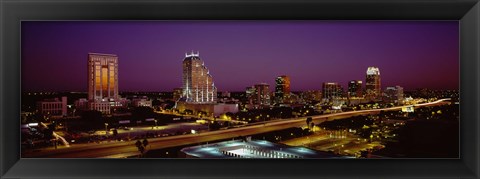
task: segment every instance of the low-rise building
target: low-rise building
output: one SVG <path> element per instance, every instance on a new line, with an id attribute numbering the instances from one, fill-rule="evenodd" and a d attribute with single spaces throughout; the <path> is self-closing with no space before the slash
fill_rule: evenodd
<path id="1" fill-rule="evenodd" d="M 151 100 L 144 96 L 145 97 L 137 98 L 132 99 L 132 105 L 135 107 L 143 107 L 141 106 L 148 107 L 152 107 L 152 100 Z"/>
<path id="2" fill-rule="evenodd" d="M 63 96 L 65 97 L 61 97 L 61 99 L 57 98 L 51 99 L 47 99 L 37 102 L 37 109 L 39 113 L 54 116 L 66 116 L 67 114 L 67 97 Z"/>
<path id="3" fill-rule="evenodd" d="M 268 141 L 262 140 L 250 140 L 238 140 L 228 141 L 203 145 L 188 147 L 181 149 L 182 155 L 187 158 L 345 158 L 345 157 L 325 152 L 321 152 L 313 150 L 303 147 L 294 147 L 286 145 L 274 143 Z"/>

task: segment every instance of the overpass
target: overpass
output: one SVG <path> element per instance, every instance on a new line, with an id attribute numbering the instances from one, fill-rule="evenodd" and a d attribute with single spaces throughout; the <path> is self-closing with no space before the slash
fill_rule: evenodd
<path id="1" fill-rule="evenodd" d="M 305 125 L 305 121 L 307 117 L 302 117 L 298 118 L 277 120 L 266 123 L 247 126 L 223 130 L 204 132 L 205 133 L 182 135 L 165 137 L 149 139 L 149 146 L 147 146 L 147 150 L 151 150 L 188 145 L 195 145 L 212 141 L 222 140 L 235 138 L 241 136 L 245 136 L 281 130 L 293 127 L 301 127 Z M 127 141 L 123 142 L 118 142 L 98 144 L 73 144 L 68 148 L 52 149 L 48 149 L 22 154 L 22 157 L 27 158 L 101 158 L 115 156 L 126 156 L 120 154 L 136 153 L 137 149 L 135 145 L 135 141 Z M 379 113 L 381 111 L 401 110 L 404 106 L 396 106 L 398 107 L 352 111 L 337 113 L 311 116 L 314 122 L 318 124 L 326 120 L 331 120 L 345 118 L 353 116 Z M 442 99 L 432 102 L 413 105 L 416 107 L 442 105 L 450 99 Z"/>

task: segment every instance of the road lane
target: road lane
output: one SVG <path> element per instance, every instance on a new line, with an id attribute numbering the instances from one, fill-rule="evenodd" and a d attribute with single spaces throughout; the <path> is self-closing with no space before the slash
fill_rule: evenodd
<path id="1" fill-rule="evenodd" d="M 148 139 L 151 146 L 146 147 L 149 149 L 159 149 L 171 147 L 204 143 L 211 141 L 229 139 L 241 136 L 245 136 L 280 130 L 295 127 L 301 127 L 305 125 L 306 116 L 294 119 L 285 119 L 273 121 L 268 123 L 255 125 L 223 130 L 200 133 L 201 134 L 191 134 Z M 127 141 L 125 142 L 120 142 L 97 144 L 88 144 L 76 146 L 74 145 L 68 148 L 64 148 L 38 151 L 22 155 L 22 157 L 33 158 L 91 158 L 111 156 L 123 153 L 132 153 L 138 151 L 134 143 L 137 141 Z M 373 114 L 379 113 L 381 111 L 401 110 L 403 106 L 389 108 L 353 111 L 313 116 L 310 116 L 316 124 L 320 123 L 326 120 L 334 120 L 358 115 Z M 434 102 L 413 105 L 416 107 L 439 105 L 445 104 L 448 99 L 442 99 Z"/>

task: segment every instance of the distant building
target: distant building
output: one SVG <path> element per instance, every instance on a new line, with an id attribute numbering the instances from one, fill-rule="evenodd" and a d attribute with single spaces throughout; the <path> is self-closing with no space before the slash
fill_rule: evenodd
<path id="1" fill-rule="evenodd" d="M 152 100 L 149 99 L 145 96 L 144 96 L 140 98 L 133 98 L 132 101 L 132 105 L 135 107 L 152 107 Z"/>
<path id="2" fill-rule="evenodd" d="M 204 103 L 215 103 L 217 96 L 217 89 L 214 84 L 212 75 L 210 74 L 208 69 L 200 58 L 198 51 L 196 54 L 192 52 L 191 54 L 185 54 L 185 57 L 183 61 L 183 87 L 182 98 L 184 98 L 186 102 L 199 104 Z"/>
<path id="3" fill-rule="evenodd" d="M 173 101 L 177 101 L 182 97 L 182 93 L 183 89 L 181 88 L 175 88 L 173 91 Z"/>
<path id="4" fill-rule="evenodd" d="M 247 103 L 250 104 L 254 104 L 256 99 L 256 88 L 253 86 L 249 87 L 247 87 L 246 90 L 245 94 L 247 99 Z"/>
<path id="5" fill-rule="evenodd" d="M 343 89 L 342 89 L 341 85 L 335 82 L 324 82 L 322 85 L 322 90 L 323 98 L 328 99 L 338 98 L 342 97 L 343 93 Z"/>
<path id="6" fill-rule="evenodd" d="M 394 86 L 396 87 L 387 87 L 385 90 L 384 96 L 384 100 L 385 102 L 389 102 L 394 103 L 399 105 L 403 104 L 404 97 L 403 88 L 399 86 Z"/>
<path id="7" fill-rule="evenodd" d="M 78 110 L 87 110 L 88 108 L 88 100 L 85 98 L 81 98 L 77 100 L 74 103 L 75 108 Z"/>
<path id="8" fill-rule="evenodd" d="M 278 103 L 287 103 L 288 98 L 290 94 L 290 79 L 288 76 L 284 75 L 282 76 L 278 76 L 275 81 L 276 82 L 275 91 L 275 102 Z"/>
<path id="9" fill-rule="evenodd" d="M 67 114 L 67 97 L 63 96 L 65 97 L 61 97 L 61 100 L 57 98 L 52 99 L 48 99 L 41 101 L 37 102 L 37 109 L 39 113 L 47 115 L 58 116 L 66 116 Z"/>
<path id="10" fill-rule="evenodd" d="M 265 83 L 261 83 L 259 84 L 255 84 L 255 85 L 251 87 L 247 87 L 246 93 L 249 100 L 250 104 L 255 105 L 270 105 L 270 94 L 269 85 Z"/>
<path id="11" fill-rule="evenodd" d="M 348 93 L 349 97 L 363 97 L 362 88 L 362 81 L 360 80 L 350 80 L 348 84 Z"/>
<path id="12" fill-rule="evenodd" d="M 366 95 L 368 95 L 370 97 L 375 98 L 380 97 L 381 93 L 381 85 L 380 72 L 378 67 L 368 67 L 366 74 L 366 86 L 365 84 L 366 91 Z"/>
<path id="13" fill-rule="evenodd" d="M 230 98 L 231 97 L 231 93 L 227 91 L 223 91 L 221 94 L 222 97 L 225 97 Z"/>
<path id="14" fill-rule="evenodd" d="M 177 106 L 176 107 L 180 112 L 184 112 L 186 110 L 191 110 L 195 116 L 201 113 L 205 114 L 205 115 L 210 117 L 219 116 L 228 112 L 232 113 L 236 113 L 240 110 L 238 104 L 234 104 L 216 103 L 205 103 L 199 104 L 191 103 L 180 101 L 181 102 L 177 102 Z"/>
<path id="15" fill-rule="evenodd" d="M 89 103 L 89 110 L 94 110 L 99 111 L 104 114 L 110 114 L 111 112 L 111 106 L 110 102 L 106 101 L 94 101 Z"/>
<path id="16" fill-rule="evenodd" d="M 302 101 L 308 102 L 317 101 L 321 101 L 322 99 L 322 92 L 319 90 L 309 90 L 307 91 L 301 92 L 300 97 L 304 100 Z"/>
<path id="17" fill-rule="evenodd" d="M 110 114 L 114 108 L 126 107 L 127 100 L 120 98 L 118 90 L 118 56 L 111 54 L 89 53 L 88 56 L 88 107 L 89 110 L 96 110 L 101 112 L 105 114 Z"/>

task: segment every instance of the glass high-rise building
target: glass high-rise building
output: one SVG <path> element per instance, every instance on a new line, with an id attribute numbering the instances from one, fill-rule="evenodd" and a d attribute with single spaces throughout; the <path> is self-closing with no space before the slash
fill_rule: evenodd
<path id="1" fill-rule="evenodd" d="M 278 76 L 275 81 L 276 82 L 275 93 L 275 99 L 277 103 L 285 103 L 287 99 L 290 94 L 290 79 L 288 76 L 284 75 L 280 76 Z"/>
<path id="2" fill-rule="evenodd" d="M 198 51 L 196 54 L 192 52 L 191 54 L 185 54 L 185 57 L 183 61 L 183 87 L 182 98 L 184 98 L 186 102 L 193 103 L 215 103 L 217 96 L 217 89 L 214 84 L 212 75 L 210 74 L 208 69 L 200 58 Z"/>
<path id="3" fill-rule="evenodd" d="M 380 97 L 381 93 L 381 87 L 380 72 L 378 67 L 368 67 L 366 74 L 366 94 L 372 97 Z"/>
<path id="4" fill-rule="evenodd" d="M 260 84 L 255 84 L 254 86 L 246 88 L 246 95 L 250 104 L 259 105 L 270 105 L 270 94 L 269 85 L 265 83 L 258 83 Z"/>
<path id="5" fill-rule="evenodd" d="M 335 82 L 324 82 L 322 85 L 322 90 L 323 98 L 329 99 L 342 97 L 343 93 L 343 91 L 342 86 Z"/>
<path id="6" fill-rule="evenodd" d="M 265 83 L 259 83 L 261 84 L 256 84 L 254 85 L 255 91 L 254 97 L 256 98 L 256 104 L 263 105 L 269 105 L 270 103 L 270 94 L 269 85 Z"/>
<path id="7" fill-rule="evenodd" d="M 351 97 L 362 97 L 362 81 L 358 80 L 351 80 L 348 84 L 348 95 Z"/>

